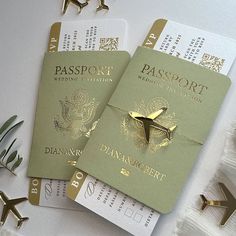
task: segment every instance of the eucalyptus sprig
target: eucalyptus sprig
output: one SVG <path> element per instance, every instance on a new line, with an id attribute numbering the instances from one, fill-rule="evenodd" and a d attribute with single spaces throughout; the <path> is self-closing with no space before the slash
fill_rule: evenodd
<path id="1" fill-rule="evenodd" d="M 14 172 L 17 167 L 19 167 L 22 162 L 23 158 L 19 155 L 17 150 L 12 151 L 13 147 L 13 146 L 17 139 L 16 138 L 12 141 L 8 147 L 4 146 L 4 141 L 12 135 L 14 131 L 22 125 L 24 121 L 21 121 L 15 124 L 14 123 L 17 117 L 16 115 L 15 115 L 11 117 L 1 126 L 0 131 L 0 167 L 2 167 L 6 169 L 12 173 L 12 174 L 16 175 Z"/>

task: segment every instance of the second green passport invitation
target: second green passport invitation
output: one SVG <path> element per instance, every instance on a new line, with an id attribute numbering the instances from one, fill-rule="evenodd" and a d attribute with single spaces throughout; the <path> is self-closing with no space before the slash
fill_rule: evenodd
<path id="1" fill-rule="evenodd" d="M 161 213 L 167 213 L 172 210 L 191 169 L 211 127 L 230 84 L 229 78 L 225 76 L 189 62 L 147 48 L 139 47 L 134 55 L 101 117 L 97 127 L 87 144 L 81 156 L 78 160 L 77 167 L 82 170 Z"/>
<path id="2" fill-rule="evenodd" d="M 120 79 L 123 72 L 129 61 L 129 54 L 126 52 L 99 52 L 70 52 L 46 53 L 44 60 L 41 82 L 40 83 L 33 136 L 30 159 L 28 170 L 28 176 L 35 177 L 68 180 L 73 176 L 74 168 L 71 164 L 78 159 L 86 143 L 97 124 L 101 114 Z"/>

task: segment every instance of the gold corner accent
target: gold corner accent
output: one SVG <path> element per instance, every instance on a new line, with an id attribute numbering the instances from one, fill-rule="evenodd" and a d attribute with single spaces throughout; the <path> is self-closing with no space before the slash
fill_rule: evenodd
<path id="1" fill-rule="evenodd" d="M 142 46 L 153 49 L 163 30 L 166 25 L 167 21 L 168 20 L 163 19 L 159 19 L 155 21 L 152 27 L 144 41 L 142 45 Z"/>
<path id="2" fill-rule="evenodd" d="M 67 191 L 66 189 L 67 197 L 68 197 L 73 200 L 75 200 L 85 180 L 87 176 L 88 175 L 84 172 L 80 170 L 76 170 L 74 174 L 67 186 Z"/>
<path id="3" fill-rule="evenodd" d="M 37 205 L 38 207 L 40 200 L 41 183 L 42 180 L 39 178 L 30 178 L 30 185 L 28 194 L 29 202 L 33 205 Z"/>
<path id="4" fill-rule="evenodd" d="M 56 52 L 58 51 L 59 41 L 61 26 L 62 23 L 61 22 L 57 22 L 55 23 L 54 23 L 51 27 L 49 39 L 47 52 Z"/>

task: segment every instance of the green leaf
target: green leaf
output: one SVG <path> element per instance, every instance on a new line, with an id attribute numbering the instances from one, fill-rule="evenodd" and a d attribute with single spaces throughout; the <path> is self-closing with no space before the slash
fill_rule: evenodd
<path id="1" fill-rule="evenodd" d="M 7 159 L 6 164 L 7 165 L 13 161 L 16 157 L 17 155 L 17 151 L 13 151 L 15 152 L 11 153 Z"/>
<path id="2" fill-rule="evenodd" d="M 13 126 L 9 129 L 7 131 L 2 137 L 0 141 L 0 144 L 4 138 L 5 138 L 8 133 L 14 129 L 18 128 L 20 125 L 24 123 L 24 121 L 21 121 L 19 122 Z"/>
<path id="3" fill-rule="evenodd" d="M 16 139 L 17 138 L 15 138 L 8 148 L 3 157 L 3 161 L 9 152 L 14 143 L 15 143 Z M 1 158 L 0 157 L 0 159 L 1 159 Z"/>
<path id="4" fill-rule="evenodd" d="M 14 171 L 21 163 L 23 159 L 23 158 L 18 155 L 18 159 L 17 160 L 13 165 L 11 168 L 12 171 Z"/>
<path id="5" fill-rule="evenodd" d="M 15 115 L 13 116 L 6 121 L 2 126 L 0 129 L 0 135 L 14 122 L 17 117 L 17 115 Z"/>
<path id="6" fill-rule="evenodd" d="M 1 153 L 0 155 L 0 159 L 1 159 L 5 156 L 6 150 L 5 148 Z"/>

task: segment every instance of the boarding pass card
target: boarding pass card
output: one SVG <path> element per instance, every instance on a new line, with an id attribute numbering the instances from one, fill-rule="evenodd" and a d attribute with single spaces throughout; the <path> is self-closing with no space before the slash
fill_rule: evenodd
<path id="1" fill-rule="evenodd" d="M 147 47 L 169 54 L 205 67 L 209 69 L 222 74 L 227 75 L 234 61 L 236 53 L 236 42 L 232 39 L 228 38 L 212 33 L 208 32 L 189 26 L 178 23 L 168 20 L 163 19 L 159 19 L 154 23 L 143 44 L 143 46 Z"/>
<path id="2" fill-rule="evenodd" d="M 120 19 L 110 19 L 108 20 L 94 20 L 67 22 L 57 22 L 52 25 L 50 35 L 50 40 L 48 46 L 48 52 L 65 51 L 89 51 L 93 50 L 100 51 L 107 51 L 126 50 L 127 34 L 127 21 Z"/>

